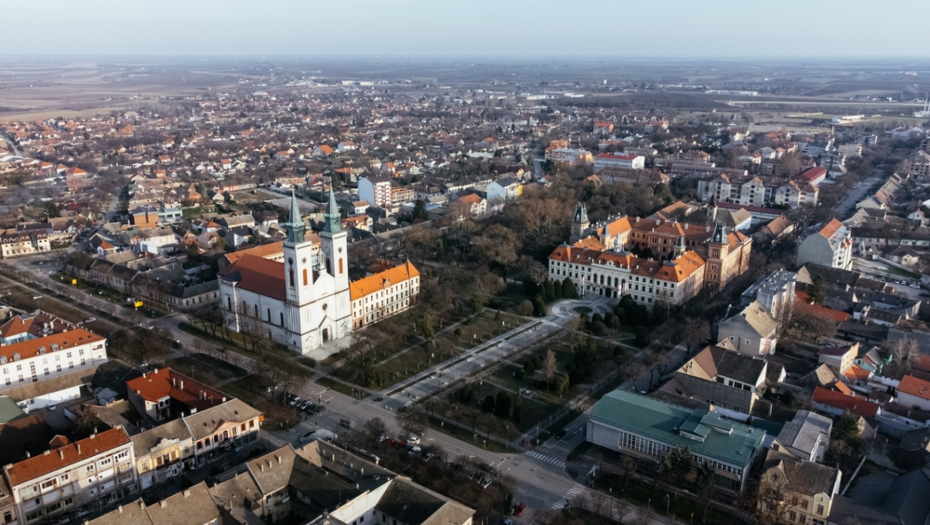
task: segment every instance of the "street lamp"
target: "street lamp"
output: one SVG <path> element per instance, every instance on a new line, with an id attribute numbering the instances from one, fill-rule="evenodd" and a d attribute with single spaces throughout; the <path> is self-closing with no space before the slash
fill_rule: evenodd
<path id="1" fill-rule="evenodd" d="M 666 515 L 669 515 L 670 497 L 668 493 L 666 494 L 667 508 Z"/>

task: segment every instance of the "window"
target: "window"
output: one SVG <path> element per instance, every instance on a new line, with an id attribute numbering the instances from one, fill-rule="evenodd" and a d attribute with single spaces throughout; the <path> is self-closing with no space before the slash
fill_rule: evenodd
<path id="1" fill-rule="evenodd" d="M 825 511 L 825 509 L 823 505 L 817 505 L 817 514 L 823 516 Z"/>
<path id="2" fill-rule="evenodd" d="M 86 467 L 86 471 L 89 472 L 91 472 L 95 470 L 95 469 L 94 465 L 89 465 Z"/>

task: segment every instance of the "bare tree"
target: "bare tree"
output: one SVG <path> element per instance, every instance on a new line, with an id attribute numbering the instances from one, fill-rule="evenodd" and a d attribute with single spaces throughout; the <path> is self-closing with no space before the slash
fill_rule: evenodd
<path id="1" fill-rule="evenodd" d="M 558 366 L 556 357 L 554 351 L 550 350 L 547 353 L 543 363 L 543 372 L 547 382 L 547 391 L 548 393 L 549 386 L 558 371 Z"/>

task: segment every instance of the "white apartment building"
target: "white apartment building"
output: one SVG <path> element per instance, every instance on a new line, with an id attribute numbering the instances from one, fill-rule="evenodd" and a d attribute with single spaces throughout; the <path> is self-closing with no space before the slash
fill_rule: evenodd
<path id="1" fill-rule="evenodd" d="M 46 232 L 30 231 L 19 232 L 14 229 L 9 229 L 0 235 L 0 255 L 3 259 L 41 252 L 46 252 L 50 251 L 50 244 L 48 236 Z"/>
<path id="2" fill-rule="evenodd" d="M 41 381 L 101 365 L 107 361 L 106 338 L 79 328 L 34 339 L 29 339 L 0 347 L 0 391 L 21 386 L 27 383 Z"/>
<path id="3" fill-rule="evenodd" d="M 615 154 L 603 153 L 596 156 L 594 160 L 594 171 L 595 173 L 603 169 L 608 168 L 635 169 L 645 169 L 645 157 L 640 155 L 626 154 Z"/>
<path id="4" fill-rule="evenodd" d="M 50 443 L 53 448 L 44 453 L 4 467 L 3 474 L 11 489 L 19 522 L 26 525 L 43 523 L 63 514 L 81 509 L 95 510 L 138 491 L 135 472 L 133 448 L 129 436 L 122 427 L 117 427 L 70 444 L 65 438 L 58 437 Z"/>
<path id="5" fill-rule="evenodd" d="M 393 207 L 391 178 L 379 175 L 375 176 L 366 177 L 358 179 L 358 190 L 359 200 L 366 201 L 372 206 L 385 209 L 389 209 Z"/>

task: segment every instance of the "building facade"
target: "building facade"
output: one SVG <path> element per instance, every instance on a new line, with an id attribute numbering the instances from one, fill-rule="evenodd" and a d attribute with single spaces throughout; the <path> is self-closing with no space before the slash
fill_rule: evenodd
<path id="1" fill-rule="evenodd" d="M 393 207 L 392 194 L 392 187 L 391 180 L 388 176 L 377 175 L 358 179 L 358 190 L 359 200 L 363 200 L 368 202 L 372 206 L 385 209 L 389 209 Z"/>
<path id="2" fill-rule="evenodd" d="M 606 168 L 631 169 L 645 169 L 645 158 L 639 155 L 602 153 L 596 156 L 594 160 L 594 173 Z"/>
<path id="3" fill-rule="evenodd" d="M 810 235 L 799 244 L 797 256 L 797 267 L 810 263 L 846 270 L 852 269 L 852 257 L 853 243 L 850 230 L 837 219 L 833 219 L 816 233 Z"/>
<path id="4" fill-rule="evenodd" d="M 36 253 L 51 251 L 50 242 L 47 233 L 39 231 L 25 231 L 21 232 L 14 229 L 9 229 L 0 235 L 0 255 L 4 259 Z"/>
<path id="5" fill-rule="evenodd" d="M 707 464 L 716 472 L 714 483 L 718 492 L 737 498 L 745 487 L 752 468 L 759 458 L 765 436 L 765 431 L 721 418 L 716 412 L 705 409 L 689 409 L 659 401 L 629 392 L 617 390 L 606 395 L 591 409 L 586 430 L 586 441 L 631 457 L 649 467 L 654 467 L 663 456 L 677 449 L 689 449 L 694 465 Z"/>
<path id="6" fill-rule="evenodd" d="M 61 376 L 101 365 L 107 361 L 106 348 L 106 338 L 80 328 L 52 334 L 44 337 L 22 340 L 15 343 L 0 347 L 0 391 Z"/>
<path id="7" fill-rule="evenodd" d="M 51 442 L 52 448 L 42 455 L 38 455 L 4 467 L 3 473 L 11 489 L 20 523 L 28 525 L 47 522 L 58 516 L 81 509 L 95 510 L 139 491 L 134 467 L 134 453 L 129 436 L 121 426 L 69 444 L 66 439 Z"/>

